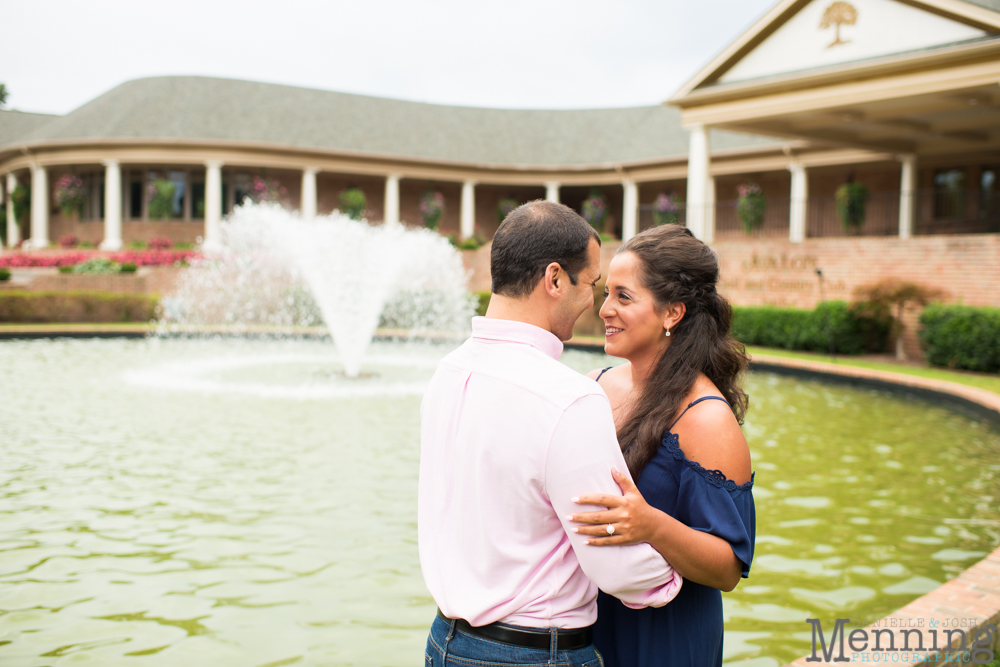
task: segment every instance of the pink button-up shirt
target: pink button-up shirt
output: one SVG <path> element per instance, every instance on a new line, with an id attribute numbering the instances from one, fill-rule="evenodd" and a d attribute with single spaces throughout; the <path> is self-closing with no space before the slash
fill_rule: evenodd
<path id="1" fill-rule="evenodd" d="M 528 627 L 584 628 L 597 620 L 596 597 L 599 588 L 636 607 L 664 605 L 677 595 L 683 579 L 649 544 L 601 548 L 585 544 L 565 517 L 588 507 L 574 504 L 571 498 L 588 493 L 621 494 L 610 473 L 612 467 L 629 474 L 616 438 L 609 401 L 597 383 L 558 362 L 563 345 L 552 333 L 526 323 L 476 317 L 471 339 L 442 360 L 423 398 L 418 515 L 419 554 L 426 586 L 445 615 L 479 626 L 498 621 Z"/>

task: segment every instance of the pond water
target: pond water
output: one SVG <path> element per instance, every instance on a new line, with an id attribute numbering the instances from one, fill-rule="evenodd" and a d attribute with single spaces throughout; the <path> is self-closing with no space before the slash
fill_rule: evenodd
<path id="1" fill-rule="evenodd" d="M 346 379 L 329 345 L 318 341 L 61 340 L 0 343 L 0 372 L 5 388 L 0 411 L 0 663 L 7 665 L 364 665 L 401 667 L 418 663 L 435 606 L 423 586 L 415 545 L 420 393 L 444 349 L 376 343 L 359 379 Z M 751 577 L 725 598 L 727 663 L 781 666 L 809 650 L 807 618 L 872 617 L 891 611 L 968 567 L 1000 542 L 1000 434 L 995 427 L 920 400 L 757 373 L 748 380 L 752 406 L 745 428 L 757 473 L 758 542 Z M 562 360 L 580 371 L 614 363 L 604 355 L 571 351 Z"/>

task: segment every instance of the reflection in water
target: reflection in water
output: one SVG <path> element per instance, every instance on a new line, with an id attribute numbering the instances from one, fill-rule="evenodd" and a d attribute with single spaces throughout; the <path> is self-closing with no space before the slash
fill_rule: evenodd
<path id="1" fill-rule="evenodd" d="M 293 664 L 408 665 L 418 661 L 434 607 L 423 585 L 417 557 L 415 509 L 420 395 L 442 350 L 375 344 L 361 380 L 345 379 L 326 342 L 84 341 L 7 342 L 0 346 L 0 369 L 8 391 L 0 407 L 5 436 L 0 451 L 0 663 L 45 666 L 65 661 L 105 665 L 266 665 Z M 757 472 L 758 547 L 751 578 L 725 597 L 727 660 L 760 667 L 784 664 L 808 650 L 807 618 L 868 617 L 891 611 L 961 571 L 1000 542 L 998 431 L 927 403 L 870 392 L 758 374 L 750 380 L 751 408 L 746 430 Z M 608 364 L 599 355 L 568 351 L 563 360 L 581 371 Z"/>

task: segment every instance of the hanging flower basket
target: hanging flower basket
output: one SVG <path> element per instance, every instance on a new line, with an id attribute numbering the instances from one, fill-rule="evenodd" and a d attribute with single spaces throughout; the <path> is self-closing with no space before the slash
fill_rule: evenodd
<path id="1" fill-rule="evenodd" d="M 275 179 L 270 179 L 260 176 L 254 176 L 248 185 L 246 197 L 256 204 L 280 201 L 281 196 L 286 193 L 286 189 Z"/>
<path id="2" fill-rule="evenodd" d="M 363 218 L 367 203 L 366 196 L 360 188 L 352 187 L 341 192 L 339 196 L 339 201 L 340 211 L 353 220 L 359 221 Z"/>
<path id="3" fill-rule="evenodd" d="M 581 208 L 581 215 L 593 228 L 599 232 L 603 230 L 603 224 L 607 216 L 608 209 L 607 200 L 603 193 L 596 189 L 591 191 L 589 197 L 583 201 Z"/>
<path id="4" fill-rule="evenodd" d="M 865 220 L 865 210 L 870 194 L 867 188 L 861 183 L 852 180 L 841 185 L 835 192 L 835 198 L 838 216 L 845 231 L 859 231 Z"/>
<path id="5" fill-rule="evenodd" d="M 766 199 L 760 186 L 754 183 L 737 186 L 738 196 L 736 210 L 738 218 L 745 232 L 750 234 L 763 225 L 766 208 Z"/>
<path id="6" fill-rule="evenodd" d="M 511 212 L 519 206 L 517 200 L 507 197 L 499 200 L 497 209 L 498 223 L 502 223 Z"/>
<path id="7" fill-rule="evenodd" d="M 419 208 L 420 214 L 424 224 L 428 229 L 437 229 L 444 210 L 444 196 L 441 192 L 435 191 L 428 191 L 422 197 L 420 201 Z"/>
<path id="8" fill-rule="evenodd" d="M 55 185 L 55 192 L 56 202 L 61 210 L 64 217 L 68 218 L 81 209 L 85 201 L 86 189 L 81 179 L 77 176 L 73 174 L 66 174 L 59 179 Z"/>
<path id="9" fill-rule="evenodd" d="M 679 224 L 679 205 L 675 195 L 671 194 L 660 193 L 654 202 L 653 209 L 654 222 L 658 226 L 665 224 Z"/>
<path id="10" fill-rule="evenodd" d="M 15 222 L 19 222 L 23 220 L 30 210 L 31 200 L 31 190 L 29 185 L 17 185 L 10 194 L 10 198 L 13 204 L 14 210 Z"/>

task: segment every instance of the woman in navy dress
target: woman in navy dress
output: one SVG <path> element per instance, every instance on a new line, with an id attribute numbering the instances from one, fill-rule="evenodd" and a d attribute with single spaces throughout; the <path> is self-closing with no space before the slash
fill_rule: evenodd
<path id="1" fill-rule="evenodd" d="M 621 246 L 611 263 L 601 315 L 606 325 L 606 353 L 629 360 L 626 364 L 592 373 L 609 396 L 623 453 L 633 480 L 613 470 L 624 496 L 586 495 L 578 503 L 608 508 L 573 516 L 591 546 L 648 542 L 685 577 L 678 597 L 662 608 L 631 609 L 613 597 L 600 593 L 594 643 L 609 667 L 709 667 L 722 664 L 723 626 L 721 591 L 731 591 L 749 572 L 754 549 L 755 519 L 749 449 L 740 427 L 748 402 L 740 382 L 749 362 L 743 346 L 730 337 L 731 305 L 715 290 L 720 275 L 716 253 L 681 226 L 665 225 L 641 233 Z"/>

